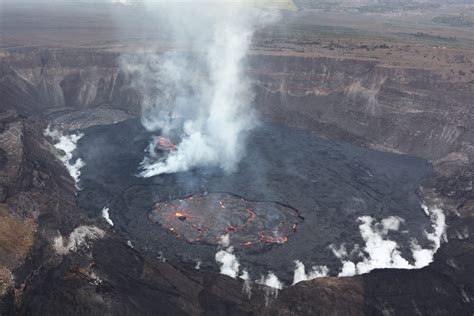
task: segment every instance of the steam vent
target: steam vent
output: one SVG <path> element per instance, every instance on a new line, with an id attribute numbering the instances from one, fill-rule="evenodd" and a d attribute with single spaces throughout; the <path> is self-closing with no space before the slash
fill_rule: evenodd
<path id="1" fill-rule="evenodd" d="M 114 315 L 216 316 L 384 315 L 474 316 L 474 3 L 470 0 L 336 0 L 0 0 L 0 315 Z"/>

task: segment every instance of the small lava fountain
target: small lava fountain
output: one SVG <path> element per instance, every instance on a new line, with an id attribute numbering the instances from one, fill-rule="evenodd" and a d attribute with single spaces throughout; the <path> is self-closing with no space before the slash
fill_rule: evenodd
<path id="1" fill-rule="evenodd" d="M 211 193 L 203 195 L 194 195 L 187 198 L 155 203 L 155 209 L 149 213 L 149 217 L 152 222 L 161 224 L 168 232 L 180 238 L 192 243 L 200 242 L 210 244 L 217 244 L 220 237 L 225 234 L 230 234 L 235 246 L 250 247 L 255 244 L 261 243 L 282 244 L 286 242 L 291 234 L 295 232 L 298 224 L 303 220 L 293 208 L 275 202 L 253 201 L 245 200 L 244 198 L 227 193 Z"/>

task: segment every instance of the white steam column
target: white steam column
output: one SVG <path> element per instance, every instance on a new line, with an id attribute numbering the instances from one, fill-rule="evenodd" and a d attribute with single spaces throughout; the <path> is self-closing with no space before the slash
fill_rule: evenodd
<path id="1" fill-rule="evenodd" d="M 168 152 L 165 157 L 158 158 L 152 153 L 153 145 L 141 165 L 140 176 L 149 177 L 165 173 L 173 173 L 203 166 L 216 166 L 227 172 L 233 172 L 245 152 L 245 141 L 247 133 L 256 126 L 256 120 L 252 105 L 254 97 L 249 79 L 244 72 L 243 66 L 255 29 L 277 19 L 277 11 L 264 6 L 271 2 L 274 7 L 291 8 L 291 2 L 287 1 L 214 0 L 206 1 L 194 0 L 185 2 L 177 1 L 161 1 L 157 7 L 158 19 L 171 34 L 174 43 L 182 49 L 160 55 L 151 54 L 145 57 L 124 57 L 122 61 L 127 70 L 138 74 L 135 84 L 144 94 L 142 123 L 148 130 L 165 133 L 179 131 L 179 141 L 175 150 Z"/>

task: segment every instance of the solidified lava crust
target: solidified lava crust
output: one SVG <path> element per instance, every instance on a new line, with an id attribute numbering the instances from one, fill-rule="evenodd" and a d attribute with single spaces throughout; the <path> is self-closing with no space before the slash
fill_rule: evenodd
<path id="1" fill-rule="evenodd" d="M 85 210 L 91 210 L 91 216 L 100 216 L 100 210 L 105 206 L 110 207 L 110 216 L 117 230 L 138 249 L 151 256 L 162 257 L 176 265 L 195 265 L 199 260 L 202 269 L 217 269 L 215 258 L 217 237 L 227 234 L 241 264 L 255 277 L 273 270 L 281 280 L 291 283 L 294 271 L 294 260 L 299 260 L 307 266 L 326 265 L 335 276 L 343 265 L 328 246 L 345 244 L 349 250 L 364 243 L 360 233 L 358 216 L 370 216 L 378 220 L 391 216 L 398 216 L 406 220 L 399 231 L 391 231 L 389 237 L 397 243 L 403 256 L 410 259 L 410 240 L 415 237 L 424 248 L 429 242 L 423 232 L 432 226 L 420 206 L 421 202 L 415 192 L 421 180 L 430 174 L 431 166 L 420 158 L 378 152 L 343 143 L 316 138 L 308 132 L 275 124 L 265 124 L 248 136 L 248 148 L 252 148 L 241 161 L 236 172 L 228 175 L 217 168 L 202 168 L 148 178 L 136 177 L 137 170 L 154 135 L 143 128 L 139 120 L 131 120 L 120 123 L 84 129 L 75 154 L 86 163 L 81 172 L 80 184 L 83 189 L 77 193 L 78 204 Z M 250 225 L 245 225 L 251 216 L 248 207 L 257 215 Z M 161 150 L 156 153 L 158 159 L 165 157 L 169 151 Z M 217 202 L 227 196 L 229 201 L 223 203 L 225 209 Z M 190 196 L 202 202 L 189 204 Z M 180 199 L 189 203 L 185 207 L 179 203 Z M 169 144 L 162 138 L 162 145 Z M 292 230 L 295 222 L 297 231 Z"/>
<path id="2" fill-rule="evenodd" d="M 263 201 L 250 201 L 238 196 L 227 193 L 210 193 L 201 195 L 195 195 L 182 199 L 158 202 L 149 214 L 149 218 L 152 222 L 161 224 L 170 234 L 190 242 L 201 242 L 211 244 L 217 244 L 221 236 L 227 234 L 231 236 L 234 245 L 249 247 L 258 243 L 282 244 L 287 242 L 289 237 L 296 231 L 296 227 L 302 220 L 295 209 L 278 203 Z"/>

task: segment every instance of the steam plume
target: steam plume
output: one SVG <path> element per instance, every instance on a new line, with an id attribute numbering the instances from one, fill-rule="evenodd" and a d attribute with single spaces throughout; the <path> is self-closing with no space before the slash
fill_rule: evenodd
<path id="1" fill-rule="evenodd" d="M 65 238 L 60 235 L 54 239 L 53 246 L 57 253 L 61 255 L 66 255 L 72 252 L 76 252 L 80 247 L 88 248 L 87 240 L 93 240 L 98 239 L 104 237 L 105 233 L 104 231 L 94 226 L 79 226 L 70 233 L 69 237 Z"/>
<path id="2" fill-rule="evenodd" d="M 44 132 L 45 136 L 52 138 L 54 143 L 54 147 L 59 150 L 59 158 L 64 165 L 67 169 L 70 175 L 75 181 L 75 185 L 77 189 L 80 189 L 79 184 L 79 178 L 81 174 L 80 169 L 85 165 L 83 161 L 79 158 L 72 162 L 73 153 L 77 146 L 77 142 L 83 137 L 83 134 L 77 134 L 63 135 L 58 129 L 52 129 L 49 125 Z"/>
<path id="3" fill-rule="evenodd" d="M 104 207 L 101 211 L 102 216 L 105 220 L 110 226 L 114 226 L 114 224 L 110 217 L 109 211 L 111 210 L 108 207 Z"/>
<path id="4" fill-rule="evenodd" d="M 283 284 L 274 273 L 270 271 L 266 277 L 262 277 L 259 283 L 267 286 L 274 289 L 279 290 L 283 288 Z"/>
<path id="5" fill-rule="evenodd" d="M 363 274 L 379 268 L 416 269 L 424 267 L 431 263 L 436 252 L 439 248 L 445 232 L 445 216 L 440 208 L 430 208 L 424 205 L 423 209 L 430 217 L 432 224 L 432 232 L 425 232 L 426 238 L 432 242 L 432 247 L 424 249 L 420 246 L 416 239 L 412 240 L 411 252 L 415 261 L 411 263 L 401 256 L 397 242 L 385 238 L 390 230 L 394 231 L 399 229 L 400 224 L 404 222 L 400 217 L 388 217 L 379 222 L 374 222 L 373 218 L 369 216 L 364 216 L 359 218 L 360 224 L 359 228 L 361 235 L 365 242 L 365 246 L 362 251 L 358 250 L 358 256 L 362 258 L 362 261 L 355 263 L 348 259 L 354 255 L 354 251 L 349 255 L 344 245 L 338 248 L 333 246 L 330 247 L 336 257 L 342 260 L 343 266 L 339 276 L 351 276 L 357 274 Z"/>
<path id="6" fill-rule="evenodd" d="M 313 266 L 311 270 L 307 273 L 305 267 L 303 263 L 297 260 L 294 261 L 296 267 L 295 268 L 294 274 L 293 285 L 302 281 L 312 280 L 313 279 L 321 277 L 325 277 L 329 274 L 329 269 L 325 266 Z"/>
<path id="7" fill-rule="evenodd" d="M 266 306 L 268 306 L 273 298 L 277 298 L 278 296 L 278 291 L 282 289 L 283 288 L 283 284 L 273 272 L 269 271 L 268 275 L 266 277 L 262 276 L 261 279 L 256 281 L 256 283 L 266 285 L 265 289 L 264 287 L 265 297 L 265 302 Z"/>
<path id="8" fill-rule="evenodd" d="M 253 99 L 250 81 L 243 72 L 243 66 L 254 31 L 257 27 L 274 19 L 275 15 L 261 9 L 250 8 L 247 0 L 223 1 L 212 1 L 192 0 L 180 5 L 180 1 L 164 1 L 159 6 L 159 17 L 171 33 L 176 45 L 184 49 L 187 53 L 169 52 L 161 55 L 129 56 L 123 59 L 125 67 L 136 76 L 135 85 L 144 93 L 142 123 L 148 130 L 177 135 L 180 140 L 176 150 L 169 152 L 167 156 L 159 159 L 150 154 L 142 161 L 140 176 L 149 177 L 165 173 L 173 173 L 201 166 L 216 166 L 227 172 L 233 172 L 244 154 L 245 136 L 257 123 L 251 106 Z"/>
<path id="9" fill-rule="evenodd" d="M 247 295 L 248 299 L 252 298 L 251 297 L 251 290 L 252 292 L 251 282 L 249 274 L 247 270 L 243 270 L 241 275 L 240 276 L 241 279 L 244 280 L 242 291 L 243 293 Z"/>
<path id="10" fill-rule="evenodd" d="M 220 264 L 220 273 L 229 276 L 233 278 L 237 277 L 239 273 L 239 269 L 240 265 L 237 258 L 233 252 L 233 247 L 229 246 L 230 243 L 229 234 L 221 236 L 219 243 L 219 247 L 225 248 L 218 251 L 215 256 L 215 259 L 218 264 Z"/>

